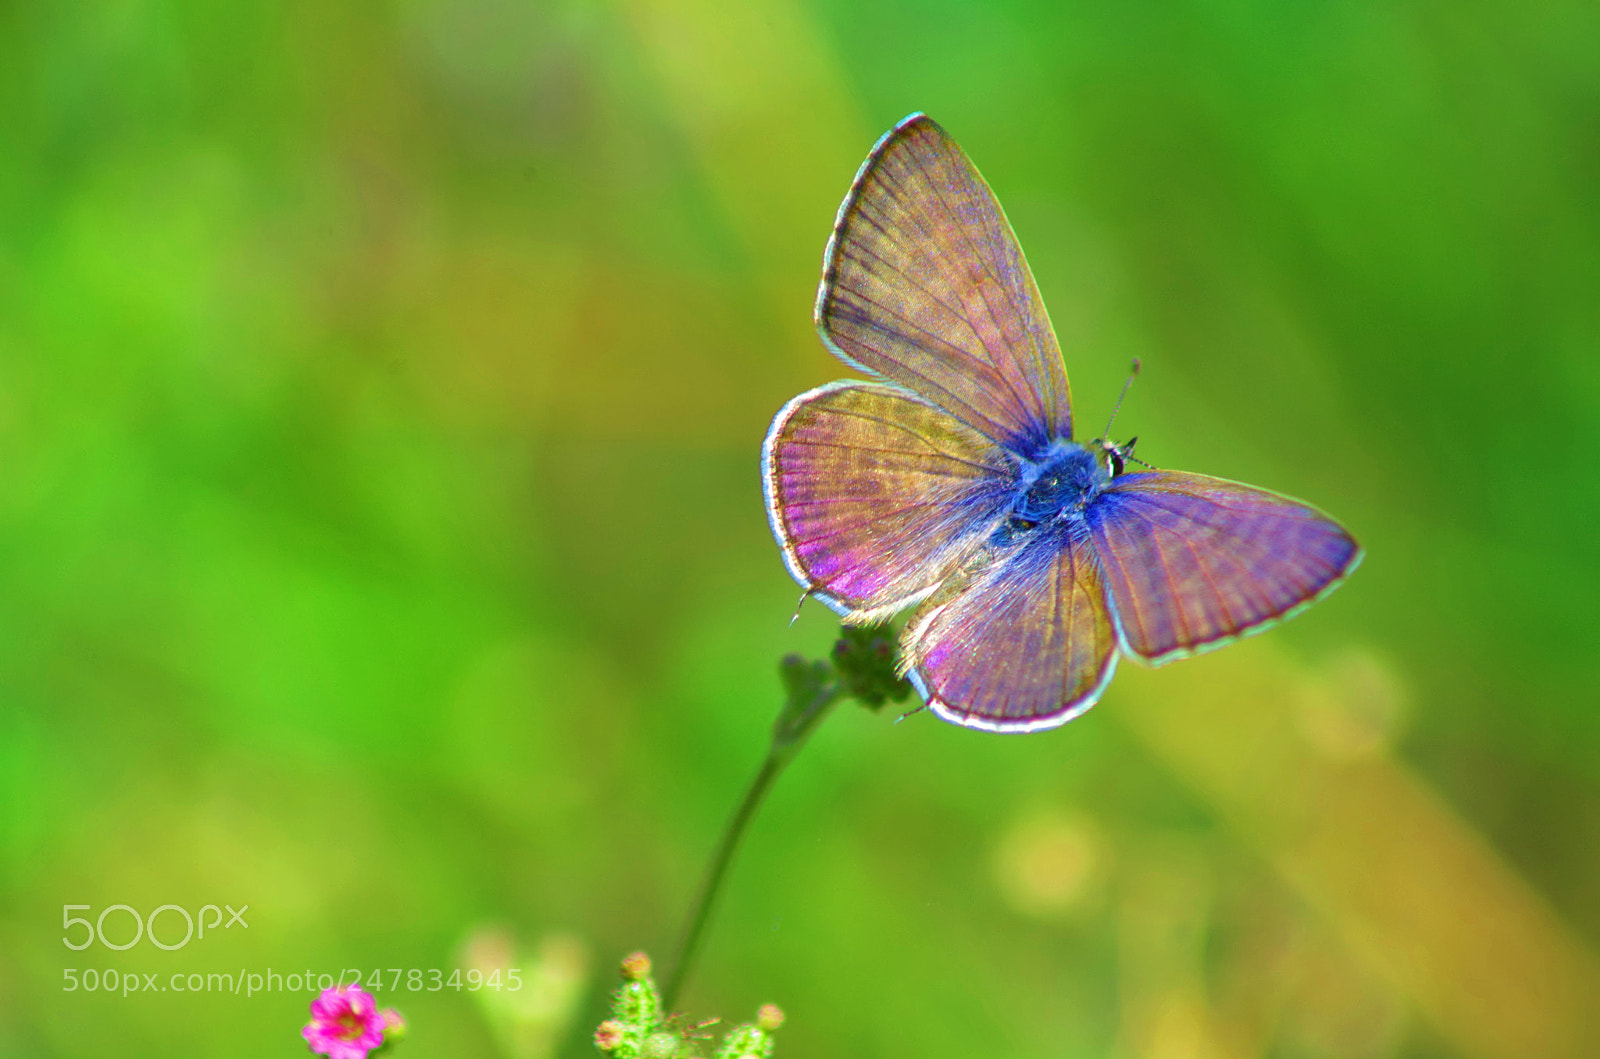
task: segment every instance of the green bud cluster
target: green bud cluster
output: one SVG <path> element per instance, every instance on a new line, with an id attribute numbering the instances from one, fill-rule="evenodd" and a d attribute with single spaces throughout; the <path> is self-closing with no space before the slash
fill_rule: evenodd
<path id="1" fill-rule="evenodd" d="M 611 1016 L 597 1027 L 594 1038 L 597 1049 L 614 1059 L 699 1059 L 706 1034 L 686 1025 L 680 1018 L 665 1011 L 651 974 L 651 962 L 644 953 L 634 953 L 622 961 L 623 985 L 614 993 Z M 775 1005 L 763 1005 L 754 1023 L 744 1024 L 731 1029 L 715 1052 L 715 1059 L 770 1059 L 773 1053 L 773 1033 L 783 1022 L 783 1014 Z"/>
<path id="2" fill-rule="evenodd" d="M 637 951 L 625 958 L 620 965 L 624 983 L 613 996 L 612 1017 L 601 1023 L 595 1034 L 595 1043 L 600 1050 L 622 1059 L 641 1059 L 645 1055 L 662 1056 L 659 1043 L 652 1040 L 666 1020 L 660 996 L 650 975 L 651 963 L 647 955 Z"/>
<path id="3" fill-rule="evenodd" d="M 832 651 L 832 659 L 843 693 L 873 710 L 880 709 L 887 701 L 902 702 L 912 693 L 911 685 L 897 671 L 898 644 L 893 629 L 887 625 L 841 626 L 841 634 Z"/>
<path id="4" fill-rule="evenodd" d="M 741 1024 L 729 1032 L 715 1055 L 714 1059 L 769 1059 L 774 1049 L 774 1031 L 780 1027 L 784 1019 L 783 1012 L 775 1005 L 767 1004 L 762 1006 L 754 1023 Z"/>

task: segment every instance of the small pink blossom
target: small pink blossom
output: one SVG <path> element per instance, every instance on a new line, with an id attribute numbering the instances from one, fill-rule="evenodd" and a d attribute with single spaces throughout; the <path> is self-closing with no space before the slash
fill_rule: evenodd
<path id="1" fill-rule="evenodd" d="M 386 1018 L 377 1010 L 373 996 L 353 985 L 342 989 L 328 988 L 311 1004 L 312 1021 L 303 1028 L 303 1035 L 311 1051 L 334 1059 L 366 1059 L 369 1051 L 383 1043 Z"/>

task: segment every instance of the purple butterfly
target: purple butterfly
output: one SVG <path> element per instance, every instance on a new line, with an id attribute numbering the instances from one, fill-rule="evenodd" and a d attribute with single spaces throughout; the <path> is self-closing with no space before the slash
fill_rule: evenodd
<path id="1" fill-rule="evenodd" d="M 825 345 L 844 362 L 883 381 L 834 381 L 792 399 L 777 415 L 763 444 L 763 478 L 770 522 L 792 576 L 850 624 L 877 621 L 915 605 L 901 635 L 903 665 L 928 705 L 950 722 L 995 731 L 1028 731 L 1060 725 L 1093 705 L 1111 680 L 1119 653 L 1154 666 L 1226 644 L 1293 615 L 1335 589 L 1363 557 L 1346 529 L 1308 504 L 1243 484 L 1177 471 L 1126 472 L 1133 443 L 1073 442 L 1070 395 L 1059 348 L 1023 253 L 995 197 L 968 159 L 937 123 L 916 113 L 887 133 L 869 153 L 839 211 L 826 256 L 814 317 Z"/>

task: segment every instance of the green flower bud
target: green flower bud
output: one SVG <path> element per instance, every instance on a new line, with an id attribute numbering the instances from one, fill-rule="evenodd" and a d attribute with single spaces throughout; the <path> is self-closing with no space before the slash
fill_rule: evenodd
<path id="1" fill-rule="evenodd" d="M 621 963 L 621 971 L 625 978 L 636 981 L 641 980 L 650 975 L 652 968 L 652 963 L 647 954 L 641 951 L 636 951 L 623 959 Z"/>
<path id="2" fill-rule="evenodd" d="M 384 1025 L 382 1046 L 389 1046 L 395 1044 L 404 1039 L 408 1029 L 408 1025 L 398 1011 L 392 1008 L 385 1008 L 380 1013 L 384 1019 Z"/>
<path id="3" fill-rule="evenodd" d="M 830 694 L 834 675 L 832 667 L 825 661 L 810 662 L 797 654 L 789 654 L 780 661 L 780 675 L 786 694 L 785 714 L 804 712 L 812 707 L 814 703 Z"/>
<path id="4" fill-rule="evenodd" d="M 610 1052 L 622 1044 L 625 1038 L 625 1028 L 622 1023 L 615 1020 L 606 1020 L 599 1025 L 595 1032 L 594 1039 L 596 1045 L 600 1050 Z"/>
<path id="5" fill-rule="evenodd" d="M 739 1025 L 729 1032 L 716 1053 L 715 1059 L 769 1059 L 773 1054 L 775 1042 L 772 1033 L 781 1026 L 784 1020 L 784 1014 L 776 1005 L 766 1004 L 759 1010 L 756 1023 Z"/>

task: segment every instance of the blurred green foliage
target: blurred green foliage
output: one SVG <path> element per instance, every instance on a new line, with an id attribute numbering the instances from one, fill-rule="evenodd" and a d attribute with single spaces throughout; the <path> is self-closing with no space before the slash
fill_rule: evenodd
<path id="1" fill-rule="evenodd" d="M 0 5 L 0 1056 L 263 1056 L 295 1053 L 311 993 L 63 992 L 66 967 L 152 974 L 523 967 L 528 992 L 383 990 L 410 1022 L 406 1056 L 585 1056 L 620 953 L 670 950 L 706 854 L 765 747 L 785 653 L 820 657 L 837 630 L 819 606 L 788 627 L 795 597 L 762 516 L 757 449 L 770 415 L 794 392 L 844 374 L 811 334 L 809 306 L 832 213 L 873 138 L 910 110 L 928 110 L 965 146 L 1005 203 L 1053 314 L 1084 423 L 1105 416 L 1132 355 L 1146 368 L 1119 420 L 1151 461 L 1281 488 L 1341 516 L 1370 553 L 1351 585 L 1284 629 L 1204 660 L 1120 676 L 1098 708 L 1059 731 L 1010 739 L 850 708 L 829 718 L 774 791 L 736 866 L 688 1002 L 692 1011 L 785 1007 L 784 1053 L 799 1056 L 1578 1056 L 1591 1041 L 1600 919 L 1600 296 L 1600 14 L 1591 3 L 934 3 L 408 0 L 393 4 L 108 2 Z M 248 929 L 217 930 L 177 951 L 62 947 L 61 907 L 249 905 Z M 1475 952 L 1517 986 L 1514 951 L 1551 978 L 1518 1003 L 1451 977 Z M 1261 740 L 1185 720 L 1192 703 L 1259 707 Z M 1293 753 L 1316 787 L 1227 785 Z M 1399 911 L 1349 898 L 1364 872 Z M 1368 827 L 1413 828 L 1398 845 L 1363 838 Z M 1348 831 L 1317 830 L 1355 804 Z"/>

